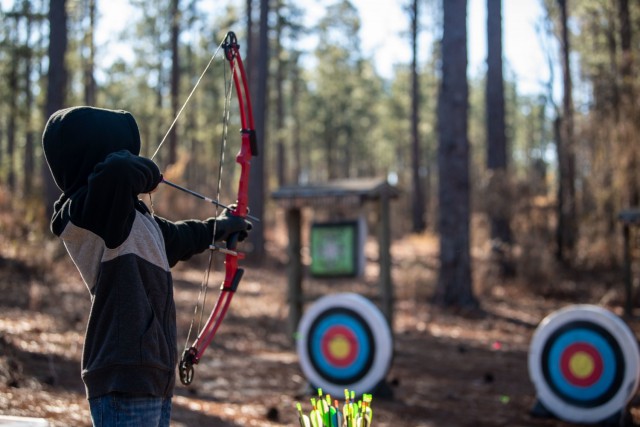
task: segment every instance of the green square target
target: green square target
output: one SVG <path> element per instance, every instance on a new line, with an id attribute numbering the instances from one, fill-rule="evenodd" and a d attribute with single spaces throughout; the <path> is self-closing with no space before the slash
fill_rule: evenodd
<path id="1" fill-rule="evenodd" d="M 359 272 L 359 260 L 362 249 L 359 243 L 359 222 L 355 221 L 350 221 L 323 223 L 316 223 L 311 226 L 310 241 L 311 264 L 310 269 L 312 276 L 356 276 Z"/>

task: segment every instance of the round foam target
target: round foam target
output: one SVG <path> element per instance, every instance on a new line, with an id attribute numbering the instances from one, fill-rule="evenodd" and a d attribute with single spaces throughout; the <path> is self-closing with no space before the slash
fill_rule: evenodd
<path id="1" fill-rule="evenodd" d="M 640 382 L 640 353 L 635 335 L 622 319 L 606 309 L 591 305 L 573 305 L 555 312 L 544 318 L 533 335 L 528 358 L 529 373 L 541 404 L 557 417 L 566 421 L 582 423 L 597 423 L 619 413 L 634 395 Z"/>
<path id="2" fill-rule="evenodd" d="M 298 328 L 297 351 L 302 371 L 313 386 L 322 388 L 325 393 L 341 396 L 345 388 L 360 394 L 370 392 L 384 379 L 389 370 L 393 351 L 392 335 L 389 325 L 379 309 L 369 300 L 359 295 L 351 293 L 343 293 L 320 297 L 302 316 Z"/>

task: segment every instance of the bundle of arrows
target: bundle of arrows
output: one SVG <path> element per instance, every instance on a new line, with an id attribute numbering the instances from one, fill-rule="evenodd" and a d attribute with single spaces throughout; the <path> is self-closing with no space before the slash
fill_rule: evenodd
<path id="1" fill-rule="evenodd" d="M 300 403 L 296 404 L 299 416 L 300 427 L 368 427 L 372 426 L 372 419 L 373 413 L 371 408 L 372 394 L 363 394 L 362 399 L 357 401 L 355 397 L 355 392 L 345 389 L 345 401 L 341 411 L 338 400 L 333 400 L 329 394 L 323 396 L 322 388 L 318 388 L 318 398 L 311 398 L 312 409 L 309 415 L 304 414 Z"/>

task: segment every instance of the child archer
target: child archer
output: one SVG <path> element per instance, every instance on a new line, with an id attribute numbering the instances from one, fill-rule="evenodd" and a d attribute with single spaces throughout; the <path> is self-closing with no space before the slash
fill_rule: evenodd
<path id="1" fill-rule="evenodd" d="M 205 250 L 209 247 L 215 229 L 215 241 L 225 240 L 236 234 L 243 241 L 251 227 L 250 223 L 225 211 L 218 218 L 172 222 L 154 215 L 137 196 L 152 192 L 161 182 L 162 176 L 156 164 L 149 159 L 140 156 L 140 134 L 134 117 L 128 112 L 81 106 L 58 111 L 49 118 L 43 134 L 43 147 L 46 160 L 56 183 L 63 193 L 54 206 L 51 229 L 63 242 L 91 295 L 91 304 L 82 357 L 82 376 L 94 426 L 169 426 L 177 356 L 175 306 L 170 268 L 177 263 Z"/>

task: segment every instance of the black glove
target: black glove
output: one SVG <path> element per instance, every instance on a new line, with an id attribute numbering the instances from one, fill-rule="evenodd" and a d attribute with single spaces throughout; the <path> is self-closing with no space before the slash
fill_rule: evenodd
<path id="1" fill-rule="evenodd" d="M 252 228 L 252 223 L 249 221 L 238 216 L 233 215 L 227 208 L 216 218 L 210 218 L 206 220 L 212 225 L 210 226 L 215 227 L 215 232 L 214 241 L 229 241 L 232 237 L 238 241 L 243 241 L 248 237 L 248 233 Z M 233 209 L 233 205 L 229 208 Z"/>

